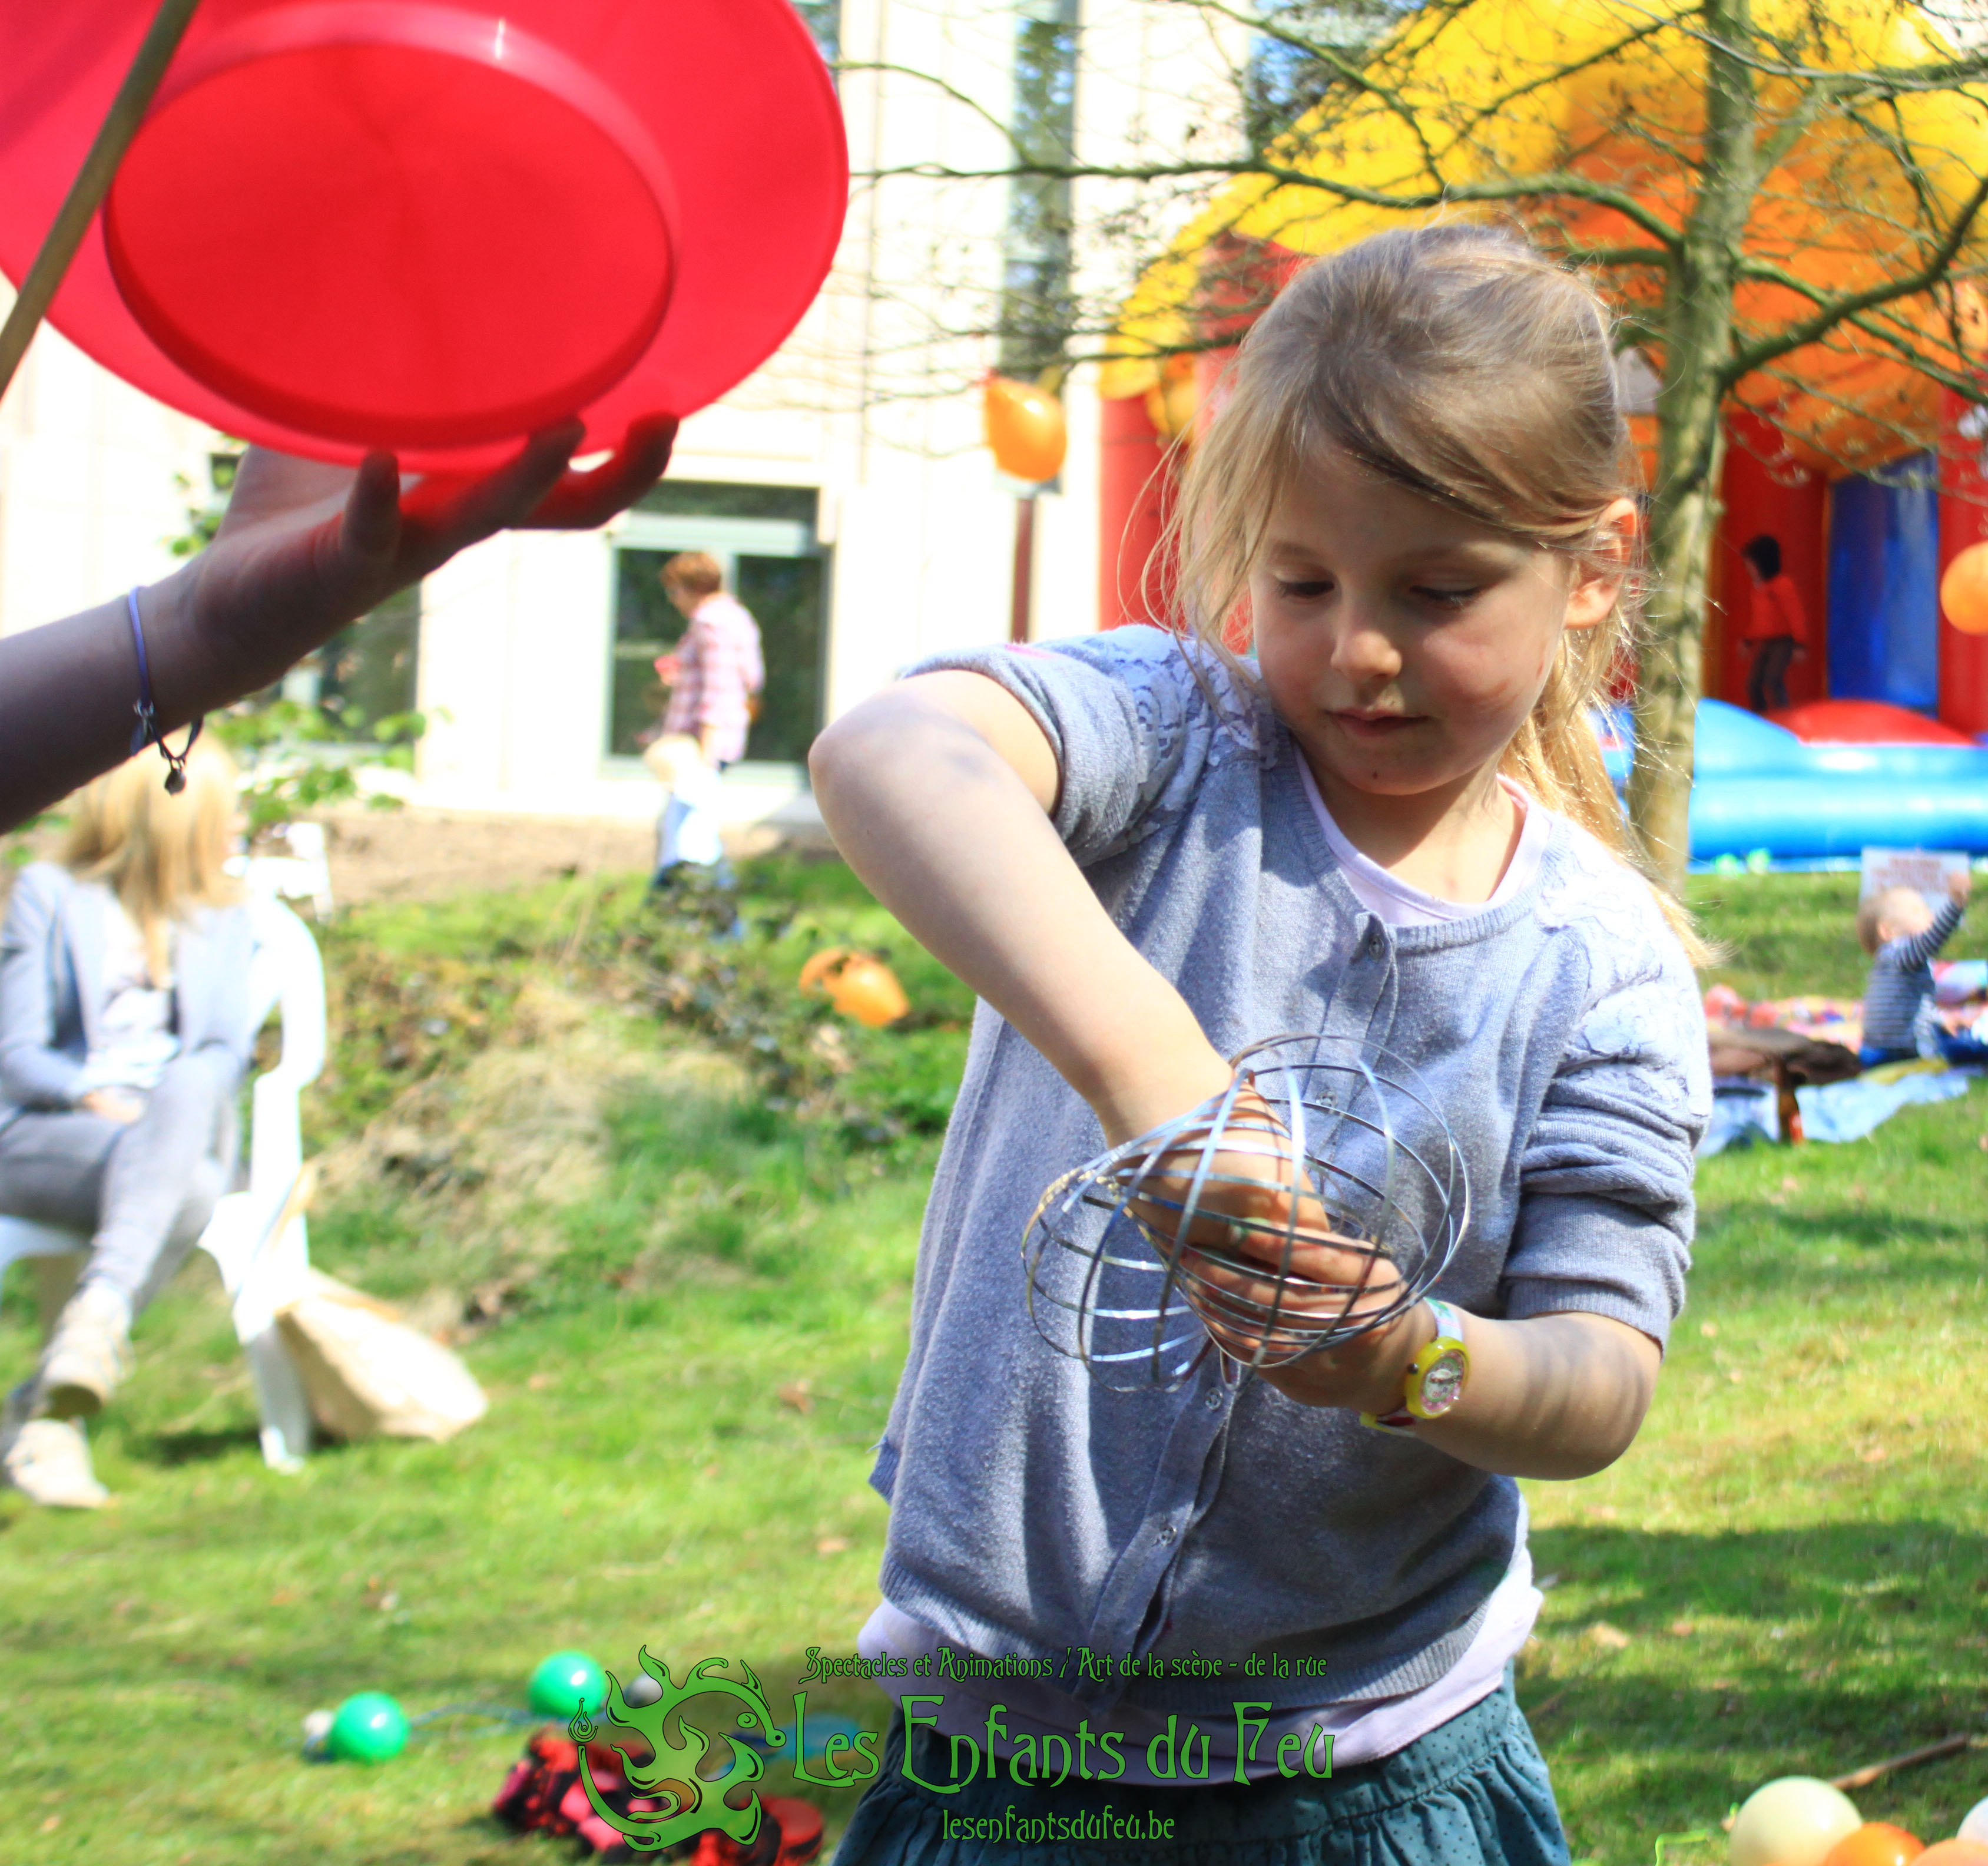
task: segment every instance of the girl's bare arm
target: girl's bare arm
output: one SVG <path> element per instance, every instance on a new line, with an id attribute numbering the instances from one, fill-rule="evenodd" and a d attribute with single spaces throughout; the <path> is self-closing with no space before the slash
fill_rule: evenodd
<path id="1" fill-rule="evenodd" d="M 1452 1413 L 1412 1427 L 1417 1438 L 1472 1466 L 1515 1477 L 1567 1480 L 1591 1475 L 1615 1461 L 1632 1444 L 1653 1396 L 1662 1356 L 1655 1341 L 1628 1324 L 1593 1314 L 1569 1312 L 1509 1321 L 1468 1315 L 1462 1325 L 1472 1366 L 1464 1396 Z M 1431 1310 L 1419 1305 L 1389 1330 L 1334 1355 L 1317 1354 L 1264 1377 L 1299 1402 L 1380 1414 L 1400 1405 L 1407 1366 L 1436 1333 Z"/>
<path id="2" fill-rule="evenodd" d="M 1230 1073 L 1177 991 L 1141 957 L 1111 920 L 1050 823 L 1060 777 L 1052 747 L 1029 711 L 996 682 L 975 673 L 943 672 L 907 680 L 853 709 L 820 735 L 810 759 L 817 801 L 837 846 L 875 895 L 920 941 L 1031 1042 L 1097 1112 L 1111 1142 L 1127 1140 L 1221 1089 Z"/>

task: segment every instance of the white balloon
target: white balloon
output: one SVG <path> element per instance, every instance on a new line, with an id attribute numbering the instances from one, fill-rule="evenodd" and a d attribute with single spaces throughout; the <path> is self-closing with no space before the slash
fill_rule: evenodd
<path id="1" fill-rule="evenodd" d="M 1861 1824 L 1861 1817 L 1848 1797 L 1821 1780 L 1799 1776 L 1777 1779 L 1756 1790 L 1741 1807 L 1732 1834 L 1729 1854 L 1731 1866 L 1818 1866 L 1835 1843 Z"/>
<path id="2" fill-rule="evenodd" d="M 1988 1798 L 1984 1798 L 1973 1807 L 1961 1822 L 1956 1837 L 1988 1846 Z"/>

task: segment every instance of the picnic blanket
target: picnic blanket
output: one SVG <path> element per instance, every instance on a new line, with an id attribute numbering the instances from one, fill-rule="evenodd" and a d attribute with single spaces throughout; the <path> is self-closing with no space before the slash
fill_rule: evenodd
<path id="1" fill-rule="evenodd" d="M 1853 1079 L 1799 1088 L 1795 1092 L 1807 1140 L 1840 1144 L 1863 1138 L 1906 1106 L 1947 1100 L 1966 1095 L 1976 1072 L 1910 1062 L 1871 1072 Z M 1716 1084 L 1712 1119 L 1696 1151 L 1700 1159 L 1760 1140 L 1778 1141 L 1780 1126 L 1775 1092 L 1770 1085 L 1727 1079 Z"/>

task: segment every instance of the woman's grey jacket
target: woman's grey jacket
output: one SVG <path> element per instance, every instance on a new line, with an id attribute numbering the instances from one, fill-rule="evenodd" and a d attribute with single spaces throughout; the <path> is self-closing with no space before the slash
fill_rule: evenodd
<path id="1" fill-rule="evenodd" d="M 93 1043 L 105 1002 L 104 950 L 108 889 L 44 862 L 25 867 L 15 879 L 0 933 L 0 1132 L 27 1111 L 69 1109 Z M 248 1068 L 255 1039 L 255 1008 L 245 988 L 254 944 L 252 917 L 245 906 L 196 908 L 178 925 L 174 947 L 175 1027 L 183 1056 L 206 1053 L 238 1081 Z"/>

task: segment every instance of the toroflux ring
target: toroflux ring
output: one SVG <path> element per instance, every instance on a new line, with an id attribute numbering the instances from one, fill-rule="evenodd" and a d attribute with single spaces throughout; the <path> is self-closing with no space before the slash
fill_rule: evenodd
<path id="1" fill-rule="evenodd" d="M 1100 1381 L 1124 1388 L 1176 1386 L 1190 1377 L 1213 1345 L 1246 1372 L 1283 1366 L 1387 1326 L 1418 1302 L 1452 1259 L 1469 1221 L 1468 1175 L 1456 1137 L 1413 1068 L 1379 1046 L 1352 1039 L 1298 1035 L 1253 1044 L 1234 1058 L 1229 1086 L 1188 1112 L 1060 1176 L 1040 1200 L 1022 1239 L 1030 1316 L 1053 1351 L 1083 1360 Z M 1283 1195 L 1282 1220 L 1229 1214 L 1209 1203 L 1225 1187 L 1262 1194 L 1267 1187 Z M 1306 1276 L 1295 1268 L 1300 1245 L 1318 1245 L 1344 1267 Z M 1222 1156 L 1247 1156 L 1270 1170 L 1236 1172 Z"/>

